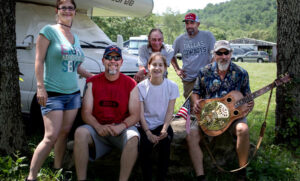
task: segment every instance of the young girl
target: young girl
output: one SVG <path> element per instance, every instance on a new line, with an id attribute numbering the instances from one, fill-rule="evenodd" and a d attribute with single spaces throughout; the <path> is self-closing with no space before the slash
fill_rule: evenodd
<path id="1" fill-rule="evenodd" d="M 170 154 L 170 146 L 173 136 L 173 131 L 170 125 L 174 109 L 176 98 L 179 97 L 179 93 L 178 86 L 173 81 L 169 80 L 163 76 L 167 68 L 166 58 L 161 53 L 157 52 L 152 54 L 148 62 L 148 66 L 150 78 L 143 81 L 138 84 L 141 106 L 141 127 L 139 130 L 141 135 L 140 148 L 140 157 L 143 175 L 144 180 L 152 180 L 152 150 L 154 146 L 157 146 L 159 150 L 158 171 L 157 176 L 157 180 L 165 180 L 166 174 L 167 172 Z"/>

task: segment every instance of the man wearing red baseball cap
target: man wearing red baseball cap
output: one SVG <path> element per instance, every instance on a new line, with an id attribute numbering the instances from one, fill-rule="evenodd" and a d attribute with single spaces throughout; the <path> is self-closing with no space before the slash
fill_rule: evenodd
<path id="1" fill-rule="evenodd" d="M 184 18 L 183 22 L 188 21 L 200 22 L 199 19 L 199 18 L 196 14 L 192 13 L 188 13 L 187 15 L 186 13 L 185 20 Z"/>
<path id="2" fill-rule="evenodd" d="M 211 53 L 214 48 L 215 39 L 212 33 L 208 31 L 202 31 L 198 30 L 200 24 L 199 17 L 193 13 L 189 13 L 185 15 L 184 21 L 186 29 L 186 33 L 183 34 L 176 38 L 173 45 L 174 52 L 174 56 L 172 60 L 172 64 L 178 76 L 182 79 L 184 92 L 184 97 L 187 98 L 192 90 L 193 90 L 196 79 L 201 68 L 209 64 L 212 58 L 212 54 Z M 191 140 L 195 139 L 194 134 L 188 134 L 186 138 L 188 143 L 190 156 L 194 166 L 198 180 L 205 180 L 203 169 L 198 163 L 199 159 L 199 155 L 197 151 L 191 145 Z M 177 62 L 175 55 L 179 53 L 183 54 L 182 55 L 182 68 L 180 68 Z"/>
<path id="3" fill-rule="evenodd" d="M 211 32 L 207 31 L 202 31 L 198 30 L 200 23 L 199 18 L 195 13 L 189 13 L 185 15 L 183 22 L 185 22 L 186 33 L 183 34 L 177 37 L 173 45 L 174 52 L 174 56 L 171 62 L 178 76 L 182 79 L 184 91 L 184 97 L 187 98 L 189 94 L 192 90 L 199 70 L 210 62 L 212 58 L 211 52 L 213 49 L 215 41 L 215 38 Z M 175 55 L 181 52 L 183 65 L 181 69 L 177 62 Z"/>

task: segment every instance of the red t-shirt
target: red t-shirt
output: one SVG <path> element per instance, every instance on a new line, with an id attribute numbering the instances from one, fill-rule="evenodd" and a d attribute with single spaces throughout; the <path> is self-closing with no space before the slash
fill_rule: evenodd
<path id="1" fill-rule="evenodd" d="M 87 80 L 87 83 L 90 82 L 92 83 L 92 90 L 94 102 L 92 114 L 98 121 L 101 124 L 121 123 L 126 118 L 129 116 L 128 104 L 129 102 L 130 93 L 135 86 L 136 86 L 136 82 L 132 78 L 121 73 L 118 79 L 114 81 L 107 80 L 104 73 L 94 76 Z"/>

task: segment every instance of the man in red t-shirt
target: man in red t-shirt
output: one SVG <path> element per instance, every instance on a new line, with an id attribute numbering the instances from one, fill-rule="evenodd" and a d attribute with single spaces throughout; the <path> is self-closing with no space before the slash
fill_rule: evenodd
<path id="1" fill-rule="evenodd" d="M 89 160 L 93 161 L 110 151 L 112 147 L 116 147 L 122 150 L 120 165 L 120 175 L 119 180 L 128 180 L 129 176 L 137 158 L 138 150 L 139 133 L 134 125 L 139 121 L 140 112 L 138 92 L 135 81 L 131 78 L 119 72 L 123 61 L 120 48 L 114 46 L 110 46 L 105 49 L 102 61 L 105 68 L 105 72 L 97 75 L 87 80 L 87 88 L 86 93 L 83 99 L 82 112 L 82 118 L 86 124 L 78 128 L 75 133 L 74 151 L 76 171 L 78 180 L 86 180 L 87 166 Z"/>

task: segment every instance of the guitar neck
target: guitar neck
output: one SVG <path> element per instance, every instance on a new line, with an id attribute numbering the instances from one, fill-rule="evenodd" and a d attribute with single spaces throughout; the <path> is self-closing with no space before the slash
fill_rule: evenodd
<path id="1" fill-rule="evenodd" d="M 272 83 L 268 85 L 263 88 L 256 91 L 248 95 L 236 102 L 235 107 L 236 108 L 237 108 L 242 105 L 251 101 L 265 93 L 272 89 L 276 84 Z"/>

